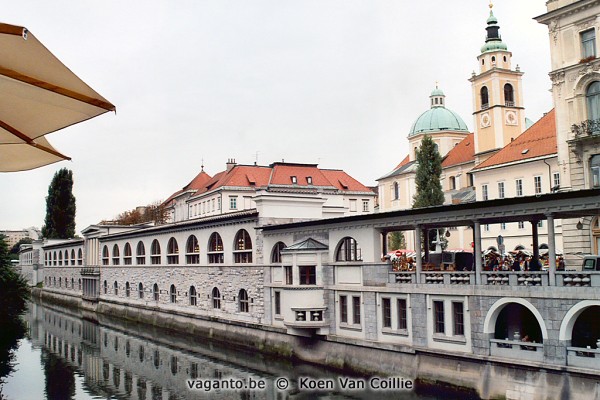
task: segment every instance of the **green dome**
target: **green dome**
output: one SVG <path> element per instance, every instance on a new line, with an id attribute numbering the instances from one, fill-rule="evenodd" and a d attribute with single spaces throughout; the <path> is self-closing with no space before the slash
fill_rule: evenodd
<path id="1" fill-rule="evenodd" d="M 502 50 L 507 51 L 507 46 L 504 42 L 500 41 L 490 41 L 482 46 L 481 49 L 481 53 L 484 53 L 489 51 L 493 51 Z"/>
<path id="2" fill-rule="evenodd" d="M 430 96 L 445 96 L 442 90 L 436 87 L 431 93 Z"/>
<path id="3" fill-rule="evenodd" d="M 409 137 L 422 133 L 429 133 L 447 130 L 468 132 L 467 126 L 460 116 L 454 112 L 444 107 L 433 107 L 419 116 L 411 128 L 409 135 Z"/>

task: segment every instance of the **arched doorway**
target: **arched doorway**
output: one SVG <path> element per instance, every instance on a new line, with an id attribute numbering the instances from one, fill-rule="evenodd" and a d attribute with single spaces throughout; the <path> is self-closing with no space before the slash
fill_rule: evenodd
<path id="1" fill-rule="evenodd" d="M 534 314 L 526 307 L 520 304 L 514 303 L 509 303 L 502 308 L 497 317 L 495 325 L 494 334 L 494 339 L 504 339 L 522 341 L 526 341 L 538 343 L 543 343 L 542 330 Z"/>
<path id="2" fill-rule="evenodd" d="M 573 324 L 571 344 L 572 347 L 586 348 L 589 346 L 593 349 L 597 348 L 596 342 L 600 339 L 600 326 L 597 321 L 600 310 L 600 306 L 596 305 L 585 308 L 579 315 Z"/>

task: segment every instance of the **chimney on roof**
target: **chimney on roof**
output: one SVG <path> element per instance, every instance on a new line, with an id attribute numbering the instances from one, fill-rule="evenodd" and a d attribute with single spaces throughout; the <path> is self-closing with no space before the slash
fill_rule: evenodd
<path id="1" fill-rule="evenodd" d="M 226 165 L 226 170 L 229 171 L 236 165 L 236 160 L 232 158 L 230 159 L 228 159 Z"/>

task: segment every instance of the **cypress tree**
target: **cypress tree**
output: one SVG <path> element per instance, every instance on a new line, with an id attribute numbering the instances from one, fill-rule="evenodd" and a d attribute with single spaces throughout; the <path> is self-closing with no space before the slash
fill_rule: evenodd
<path id="1" fill-rule="evenodd" d="M 416 193 L 414 197 L 413 208 L 417 208 L 442 205 L 444 202 L 444 194 L 441 187 L 442 159 L 431 137 L 426 135 L 421 142 L 418 152 L 416 156 L 417 166 L 415 182 L 416 184 Z M 435 249 L 436 231 L 433 230 L 428 233 L 428 238 L 422 237 L 423 243 L 426 243 L 426 254 L 431 250 Z M 444 235 L 445 230 L 440 228 L 440 238 L 442 242 L 442 248 L 447 247 L 447 241 Z"/>
<path id="2" fill-rule="evenodd" d="M 442 158 L 436 148 L 435 144 L 430 136 L 425 136 L 421 142 L 416 158 L 417 164 L 417 168 L 415 181 L 416 185 L 416 193 L 414 197 L 413 208 L 418 208 L 432 206 L 442 205 L 444 201 L 444 193 L 443 193 L 440 180 L 442 171 Z"/>
<path id="3" fill-rule="evenodd" d="M 75 237 L 75 215 L 76 211 L 75 198 L 72 192 L 73 182 L 73 178 L 72 171 L 62 167 L 54 176 L 48 190 L 48 195 L 46 198 L 46 212 L 45 223 L 42 229 L 42 234 L 45 238 L 56 239 L 66 239 Z"/>

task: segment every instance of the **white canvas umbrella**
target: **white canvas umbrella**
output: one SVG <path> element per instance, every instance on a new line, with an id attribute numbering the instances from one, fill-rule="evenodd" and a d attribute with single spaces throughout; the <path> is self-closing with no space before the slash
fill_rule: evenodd
<path id="1" fill-rule="evenodd" d="M 28 170 L 69 158 L 52 147 L 43 136 L 47 134 L 94 117 L 109 111 L 114 111 L 115 107 L 80 79 L 36 39 L 26 28 L 0 23 L 0 172 L 8 172 Z"/>

